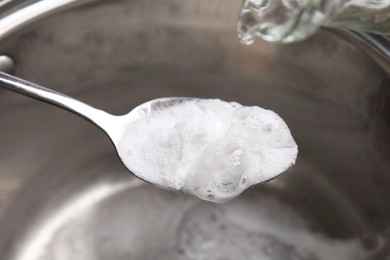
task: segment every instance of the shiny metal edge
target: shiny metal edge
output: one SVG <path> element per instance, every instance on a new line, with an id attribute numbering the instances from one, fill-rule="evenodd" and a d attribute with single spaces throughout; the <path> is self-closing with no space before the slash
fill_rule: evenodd
<path id="1" fill-rule="evenodd" d="M 390 74 L 390 34 L 379 34 L 375 33 L 359 32 L 350 30 L 336 29 L 329 29 L 329 30 L 355 45 L 356 47 L 360 49 L 364 52 L 371 58 L 389 74 Z"/>
<path id="2" fill-rule="evenodd" d="M 27 24 L 40 19 L 53 13 L 61 10 L 66 7 L 69 7 L 70 5 L 83 4 L 90 2 L 93 0 L 42 0 L 38 1 L 24 1 L 21 3 L 8 10 L 7 5 L 3 6 L 0 5 L 0 41 L 6 37 L 19 29 Z M 9 1 L 9 4 L 15 3 L 13 1 Z"/>

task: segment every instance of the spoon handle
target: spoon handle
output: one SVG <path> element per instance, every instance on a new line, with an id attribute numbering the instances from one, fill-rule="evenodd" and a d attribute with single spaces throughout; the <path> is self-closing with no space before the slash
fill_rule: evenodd
<path id="1" fill-rule="evenodd" d="M 51 104 L 69 111 L 85 119 L 103 129 L 106 133 L 110 135 L 110 129 L 112 129 L 112 123 L 115 123 L 115 118 L 117 117 L 92 107 L 82 102 L 58 92 L 10 75 L 2 72 L 0 72 L 0 86 L 4 87 L 10 90 L 29 97 Z"/>

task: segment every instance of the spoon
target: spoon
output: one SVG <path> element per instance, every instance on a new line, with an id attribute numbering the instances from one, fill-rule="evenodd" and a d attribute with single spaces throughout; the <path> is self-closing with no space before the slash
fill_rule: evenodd
<path id="1" fill-rule="evenodd" d="M 227 201 L 237 196 L 247 188 L 256 184 L 268 181 L 279 175 L 295 163 L 298 150 L 294 140 L 286 124 L 276 113 L 257 107 L 245 107 L 233 102 L 229 103 L 219 100 L 208 100 L 212 107 L 198 106 L 201 111 L 191 110 L 193 104 L 185 102 L 191 102 L 199 104 L 205 101 L 197 98 L 178 97 L 160 98 L 146 102 L 136 107 L 126 115 L 116 116 L 104 112 L 63 94 L 2 72 L 0 72 L 0 85 L 10 90 L 51 104 L 69 111 L 87 120 L 102 129 L 111 140 L 122 162 L 127 169 L 139 178 L 147 182 L 166 189 L 179 190 L 196 196 L 202 199 L 219 203 Z M 191 146 L 189 151 L 201 153 L 192 165 L 187 164 L 193 159 L 188 153 L 177 153 L 177 147 L 181 145 L 172 145 L 171 142 L 186 142 L 179 138 L 181 132 L 171 132 L 171 127 L 165 128 L 166 120 L 172 120 L 166 115 L 176 115 L 170 109 L 183 109 L 177 105 L 190 105 L 183 111 L 192 111 L 195 117 L 200 114 L 204 121 L 193 121 L 185 127 L 174 116 L 173 123 L 182 127 L 190 137 L 191 141 L 186 144 Z M 232 122 L 219 139 L 214 141 L 203 150 L 201 144 L 207 139 L 201 136 L 208 135 L 210 130 L 212 135 L 217 128 L 208 126 L 207 120 L 215 120 L 218 113 L 232 117 Z M 171 161 L 167 164 L 178 169 L 174 170 L 165 167 L 165 160 L 162 165 L 156 163 L 168 155 Z M 149 118 L 153 118 L 162 125 L 151 124 L 138 128 L 140 122 L 150 124 Z M 189 166 L 185 176 L 181 167 L 185 163 Z M 212 116 L 206 112 L 209 108 L 218 109 L 212 112 Z M 148 157 L 152 150 L 158 158 Z M 156 175 L 153 167 L 157 167 L 160 174 Z M 146 142 L 146 149 L 144 140 L 154 140 L 155 143 Z M 170 174 L 174 174 L 174 178 L 166 177 Z M 240 134 L 245 141 L 237 138 Z M 263 152 L 267 152 L 268 157 L 264 157 Z M 166 139 L 164 135 L 174 137 Z M 151 166 L 153 170 L 144 170 Z M 168 112 L 163 117 L 162 112 Z M 189 129 L 199 129 L 194 132 Z M 128 146 L 134 149 L 129 151 Z M 144 118 L 148 120 L 139 120 Z"/>
<path id="2" fill-rule="evenodd" d="M 0 86 L 23 95 L 54 105 L 73 113 L 85 119 L 103 130 L 108 136 L 114 145 L 118 155 L 128 170 L 144 181 L 146 181 L 135 172 L 131 171 L 130 167 L 125 163 L 123 159 L 126 155 L 121 153 L 121 150 L 117 148 L 121 145 L 122 138 L 126 130 L 132 122 L 149 115 L 156 111 L 188 101 L 194 100 L 194 98 L 182 97 L 171 97 L 155 99 L 144 103 L 138 106 L 125 115 L 119 116 L 112 115 L 104 111 L 92 107 L 80 101 L 63 94 L 5 73 L 0 72 Z"/>

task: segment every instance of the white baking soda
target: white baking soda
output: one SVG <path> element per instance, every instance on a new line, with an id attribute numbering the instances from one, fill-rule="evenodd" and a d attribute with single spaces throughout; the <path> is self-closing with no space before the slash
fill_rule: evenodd
<path id="1" fill-rule="evenodd" d="M 285 122 L 275 112 L 254 106 L 246 107 L 234 102 L 227 102 L 216 99 L 189 99 L 177 104 L 163 108 L 131 123 L 127 129 L 119 148 L 126 166 L 139 177 L 147 181 L 165 188 L 180 190 L 206 200 L 216 202 L 225 202 L 237 196 L 249 187 L 268 180 L 278 175 L 295 163 L 298 151 L 297 146 Z"/>

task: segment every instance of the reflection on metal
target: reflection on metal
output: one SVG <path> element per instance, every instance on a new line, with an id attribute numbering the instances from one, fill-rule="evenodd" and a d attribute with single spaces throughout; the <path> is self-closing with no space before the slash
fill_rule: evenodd
<path id="1" fill-rule="evenodd" d="M 7 13 L 0 17 L 0 39 L 6 37 L 7 35 L 31 22 L 50 14 L 53 11 L 61 7 L 65 7 L 65 6 L 77 1 L 84 1 L 82 0 L 41 0 L 39 1 L 32 1 L 32 4 L 22 5 L 21 7 L 17 7 L 9 13 Z"/>
<path id="2" fill-rule="evenodd" d="M 97 185 L 91 189 L 86 191 L 67 203 L 52 216 L 49 217 L 49 221 L 44 223 L 41 227 L 39 226 L 36 227 L 37 232 L 32 234 L 31 237 L 27 238 L 26 246 L 14 260 L 24 260 L 39 259 L 41 251 L 47 245 L 58 230 L 60 228 L 70 220 L 84 214 L 88 211 L 93 212 L 93 206 L 97 204 L 100 201 L 112 195 L 120 192 L 124 190 L 133 188 L 143 184 L 143 182 L 135 178 L 132 181 L 116 183 L 106 183 L 99 185 Z"/>

